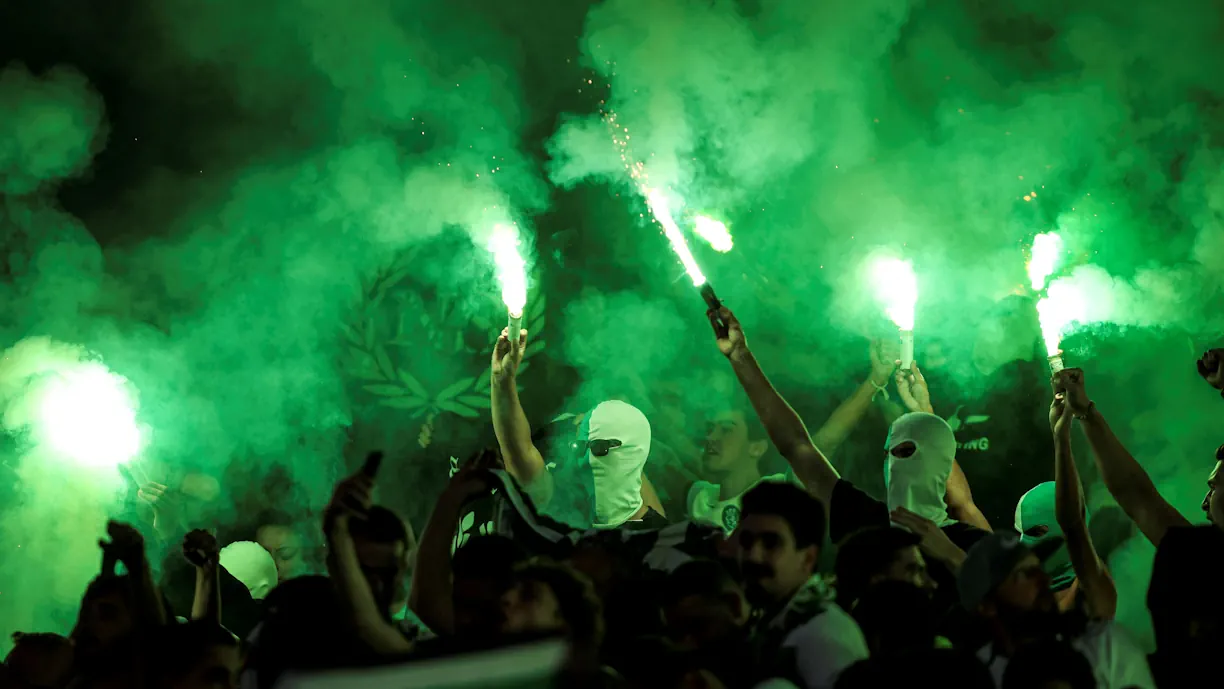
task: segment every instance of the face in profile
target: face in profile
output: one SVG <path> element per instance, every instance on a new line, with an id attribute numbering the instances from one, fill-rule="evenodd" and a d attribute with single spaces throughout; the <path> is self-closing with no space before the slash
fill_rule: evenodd
<path id="1" fill-rule="evenodd" d="M 1019 562 L 995 592 L 995 599 L 1001 606 L 1019 612 L 1057 613 L 1057 605 L 1055 597 L 1050 587 L 1050 580 L 1037 556 L 1030 553 Z"/>
<path id="2" fill-rule="evenodd" d="M 755 602 L 768 603 L 780 601 L 794 594 L 811 576 L 814 570 L 818 553 L 817 546 L 797 547 L 789 525 L 781 516 L 753 514 L 743 517 L 734 535 L 738 541 L 739 563 L 749 597 Z"/>
<path id="3" fill-rule="evenodd" d="M 1208 478 L 1208 489 L 1201 506 L 1210 522 L 1218 528 L 1224 529 L 1224 495 L 1218 489 L 1219 482 L 1224 480 L 1224 446 L 1217 450 L 1217 462 L 1215 467 Z"/>
<path id="4" fill-rule="evenodd" d="M 303 545 L 301 538 L 290 526 L 269 524 L 258 528 L 256 535 L 257 542 L 272 555 L 277 568 L 279 581 L 283 581 L 306 573 L 308 569 L 305 560 Z"/>
<path id="5" fill-rule="evenodd" d="M 884 571 L 874 579 L 873 583 L 884 581 L 893 581 L 909 583 L 920 589 L 933 593 L 936 587 L 934 580 L 929 576 L 924 557 L 918 546 L 910 546 L 898 550 L 894 559 Z"/>

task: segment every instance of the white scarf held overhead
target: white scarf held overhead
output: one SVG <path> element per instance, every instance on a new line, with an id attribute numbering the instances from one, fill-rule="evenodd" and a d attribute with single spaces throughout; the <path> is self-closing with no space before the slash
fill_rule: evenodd
<path id="1" fill-rule="evenodd" d="M 643 470 L 650 450 L 651 432 L 648 420 L 639 409 L 623 401 L 609 400 L 598 404 L 589 415 L 589 428 L 587 440 L 619 440 L 621 444 L 602 457 L 594 456 L 587 448 L 587 460 L 592 468 L 595 492 L 595 514 L 594 527 L 599 528 L 615 528 L 628 521 L 641 509 L 643 502 L 641 495 Z"/>
<path id="2" fill-rule="evenodd" d="M 903 507 L 941 526 L 954 522 L 948 517 L 945 500 L 946 486 L 955 459 L 956 443 L 953 431 L 943 419 L 929 413 L 909 413 L 898 418 L 891 427 L 886 445 L 887 455 L 885 475 L 889 511 Z M 907 442 L 912 442 L 916 449 L 911 456 L 903 458 L 894 457 L 891 450 Z"/>

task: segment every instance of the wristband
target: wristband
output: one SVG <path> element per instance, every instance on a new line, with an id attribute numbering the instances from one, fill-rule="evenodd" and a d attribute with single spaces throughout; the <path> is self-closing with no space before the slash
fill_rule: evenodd
<path id="1" fill-rule="evenodd" d="M 1095 408 L 1095 401 L 1090 401 L 1089 405 L 1083 414 L 1074 414 L 1074 417 L 1082 421 L 1087 419 Z"/>
<path id="2" fill-rule="evenodd" d="M 869 377 L 867 382 L 868 382 L 876 389 L 870 400 L 875 401 L 876 397 L 882 394 L 885 401 L 890 399 L 887 389 L 887 382 L 883 385 L 879 385 L 874 382 L 874 380 Z"/>

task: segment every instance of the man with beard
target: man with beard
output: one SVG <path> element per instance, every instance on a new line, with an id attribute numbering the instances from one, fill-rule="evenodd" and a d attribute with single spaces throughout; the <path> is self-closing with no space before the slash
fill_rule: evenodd
<path id="1" fill-rule="evenodd" d="M 869 655 L 866 642 L 856 622 L 837 605 L 826 603 L 822 592 L 814 585 L 813 577 L 826 530 L 825 510 L 820 501 L 799 487 L 785 483 L 765 482 L 744 494 L 742 519 L 733 537 L 739 563 L 749 601 L 764 614 L 758 632 L 763 638 L 765 654 L 775 657 L 775 676 L 786 677 L 809 689 L 832 687 L 842 670 Z"/>
<path id="2" fill-rule="evenodd" d="M 1081 615 L 1060 613 L 1048 576 L 1043 569 L 1041 555 L 1048 555 L 1059 544 L 1043 543 L 1039 551 L 1030 550 L 1015 534 L 997 533 L 985 537 L 969 550 L 960 570 L 957 586 L 962 605 L 980 620 L 991 636 L 991 642 L 978 651 L 978 656 L 990 669 L 997 686 L 1001 686 L 1009 660 L 1021 649 L 1032 644 L 1061 640 L 1083 654 L 1093 668 L 1099 689 L 1155 688 L 1144 654 L 1123 630 L 1112 622 L 1087 623 Z"/>

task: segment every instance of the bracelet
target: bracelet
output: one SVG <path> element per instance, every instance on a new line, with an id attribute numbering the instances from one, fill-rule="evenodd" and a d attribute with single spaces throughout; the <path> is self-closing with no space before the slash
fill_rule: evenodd
<path id="1" fill-rule="evenodd" d="M 1074 417 L 1082 421 L 1087 419 L 1095 408 L 1095 402 L 1091 400 L 1086 410 L 1081 414 L 1075 414 Z"/>
<path id="2" fill-rule="evenodd" d="M 875 401 L 876 397 L 882 394 L 885 401 L 890 399 L 887 389 L 887 382 L 883 385 L 878 385 L 869 377 L 867 382 L 868 382 L 876 389 L 871 398 L 871 401 Z"/>

